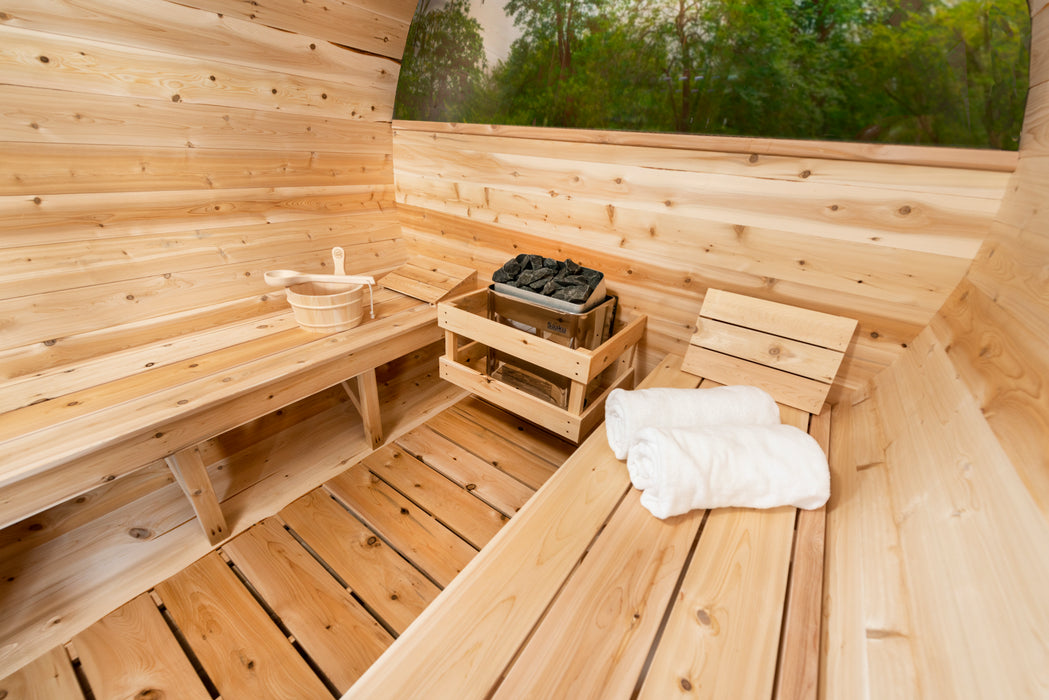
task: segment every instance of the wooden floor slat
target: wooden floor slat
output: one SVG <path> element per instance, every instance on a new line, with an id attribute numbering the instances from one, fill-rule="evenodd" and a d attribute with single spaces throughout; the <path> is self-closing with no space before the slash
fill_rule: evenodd
<path id="1" fill-rule="evenodd" d="M 476 455 L 501 471 L 536 490 L 556 471 L 556 464 L 528 450 L 520 444 L 504 437 L 498 431 L 498 425 L 491 429 L 476 422 L 461 412 L 450 409 L 430 419 L 427 424 L 435 431 L 450 440 L 459 444 L 483 446 Z"/>
<path id="2" fill-rule="evenodd" d="M 83 700 L 84 695 L 77 681 L 70 659 L 62 647 L 56 647 L 0 681 L 0 698 L 7 700 Z"/>
<path id="3" fill-rule="evenodd" d="M 203 682 L 185 655 L 156 605 L 148 594 L 142 594 L 76 636 L 72 643 L 96 700 L 156 697 L 185 698 L 189 700 L 207 700 L 211 697 Z"/>
<path id="4" fill-rule="evenodd" d="M 291 527 L 380 619 L 397 633 L 401 633 L 438 594 L 441 590 L 418 571 L 321 488 L 298 499 L 278 514 Z"/>
<path id="5" fill-rule="evenodd" d="M 375 474 L 406 496 L 476 548 L 480 549 L 496 534 L 509 518 L 472 495 L 471 490 L 461 487 L 404 450 L 398 445 L 381 449 L 363 460 L 363 464 Z"/>
<path id="6" fill-rule="evenodd" d="M 555 468 L 564 462 L 576 449 L 576 445 L 560 438 L 553 434 L 513 414 L 492 405 L 474 396 L 469 396 L 453 406 L 450 410 L 458 413 L 497 434 L 508 438 L 545 460 Z"/>
<path id="7" fill-rule="evenodd" d="M 377 532 L 405 557 L 442 587 L 446 586 L 476 554 L 476 550 L 468 543 L 369 471 L 364 465 L 357 465 L 326 483 L 327 488 L 371 528 Z"/>
<path id="8" fill-rule="evenodd" d="M 294 539 L 276 519 L 270 517 L 233 539 L 222 548 L 334 686 L 343 693 L 393 641 L 393 637 Z"/>
<path id="9" fill-rule="evenodd" d="M 331 693 L 220 556 L 212 552 L 156 587 L 157 592 L 224 700 L 302 697 L 317 698 L 330 697 Z"/>
<path id="10" fill-rule="evenodd" d="M 492 468 L 491 464 L 428 426 L 424 425 L 398 438 L 397 444 L 440 473 L 508 517 L 512 517 L 534 493 L 534 489 L 521 482 L 502 471 Z"/>

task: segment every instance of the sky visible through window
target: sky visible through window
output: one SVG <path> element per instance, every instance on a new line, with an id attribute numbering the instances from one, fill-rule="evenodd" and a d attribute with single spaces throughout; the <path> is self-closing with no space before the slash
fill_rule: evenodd
<path id="1" fill-rule="evenodd" d="M 709 134 L 1017 149 L 1028 84 L 1030 18 L 1026 0 L 594 0 L 421 0 L 406 46 L 395 110 L 398 119 Z"/>

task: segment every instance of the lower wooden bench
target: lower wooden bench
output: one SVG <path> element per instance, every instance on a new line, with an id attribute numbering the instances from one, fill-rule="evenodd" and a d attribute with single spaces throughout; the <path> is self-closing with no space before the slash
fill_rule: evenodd
<path id="1" fill-rule="evenodd" d="M 167 356 L 169 343 L 159 343 L 135 353 L 136 364 L 117 376 L 97 379 L 76 376 L 77 389 L 67 393 L 55 388 L 53 378 L 43 377 L 35 384 L 49 383 L 43 398 L 19 405 L 18 397 L 39 395 L 32 378 L 0 389 L 5 406 L 16 406 L 0 414 L 0 528 L 164 458 L 189 498 L 208 538 L 214 543 L 230 535 L 197 448 L 199 443 L 329 387 L 343 383 L 363 417 L 367 439 L 376 447 L 382 440 L 374 368 L 442 338 L 434 306 L 391 292 L 376 294 L 376 319 L 365 318 L 360 327 L 323 336 L 296 327 L 289 313 L 228 328 L 220 346 L 202 353 L 189 350 L 174 361 Z"/>
<path id="2" fill-rule="evenodd" d="M 729 509 L 694 512 L 660 522 L 641 506 L 623 462 L 616 460 L 600 427 L 343 697 L 348 698 L 485 698 L 489 697 L 664 698 L 693 695 L 724 698 L 815 697 L 818 669 L 824 511 Z M 829 443 L 829 409 L 816 416 L 781 405 L 782 421 L 809 430 L 826 450 Z M 695 387 L 701 380 L 680 370 L 681 358 L 669 357 L 641 385 Z"/>

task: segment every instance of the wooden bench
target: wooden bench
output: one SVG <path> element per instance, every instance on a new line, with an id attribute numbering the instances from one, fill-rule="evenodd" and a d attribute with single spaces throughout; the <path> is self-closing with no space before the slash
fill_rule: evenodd
<path id="1" fill-rule="evenodd" d="M 214 544 L 230 534 L 196 446 L 201 442 L 341 382 L 362 414 L 367 438 L 374 447 L 382 442 L 375 371 L 376 366 L 441 339 L 434 306 L 388 290 L 375 295 L 375 319 L 368 317 L 355 329 L 329 335 L 310 333 L 297 326 L 289 310 L 202 330 L 176 339 L 146 344 L 78 365 L 73 372 L 43 372 L 0 383 L 0 528 L 164 458 L 189 498 L 209 538 Z"/>
<path id="2" fill-rule="evenodd" d="M 693 694 L 733 698 L 814 696 L 818 671 L 824 512 L 789 508 L 697 511 L 660 522 L 640 506 L 640 492 L 631 488 L 625 464 L 616 459 L 599 428 L 344 696 L 348 698 L 424 697 L 443 698 L 526 697 L 619 698 L 665 698 Z M 781 405 L 782 421 L 808 429 L 826 450 L 829 443 L 829 409 L 816 416 Z M 681 357 L 669 357 L 641 385 L 695 387 L 701 379 L 681 371 Z"/>
<path id="3" fill-rule="evenodd" d="M 825 513 L 785 507 L 764 510 L 737 508 L 696 511 L 660 521 L 640 505 L 640 492 L 632 488 L 625 463 L 616 459 L 600 427 L 343 697 L 526 698 L 541 697 L 662 699 L 690 695 L 730 698 L 815 698 L 818 685 Z M 641 386 L 690 387 L 749 382 L 766 388 L 779 402 L 782 422 L 808 431 L 828 453 L 830 442 L 830 410 L 823 402 L 857 322 L 853 320 L 709 289 L 685 358 L 669 356 Z"/>

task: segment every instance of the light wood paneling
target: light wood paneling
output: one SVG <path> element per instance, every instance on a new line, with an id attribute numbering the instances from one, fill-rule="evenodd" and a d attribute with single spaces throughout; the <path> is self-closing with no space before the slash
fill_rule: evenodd
<path id="1" fill-rule="evenodd" d="M 831 399 L 836 400 L 843 388 L 857 388 L 890 363 L 931 318 L 957 284 L 988 232 L 1016 155 L 993 155 L 983 160 L 969 151 L 892 148 L 891 154 L 864 146 L 812 144 L 804 155 L 797 144 L 753 140 L 397 122 L 394 141 L 398 208 L 404 233 L 414 252 L 470 262 L 485 275 L 517 252 L 535 252 L 559 258 L 570 257 L 605 272 L 610 292 L 618 294 L 627 316 L 636 307 L 651 319 L 642 370 L 692 332 L 705 289 L 711 286 L 860 319 L 860 330 L 849 351 L 857 360 L 845 364 Z"/>

